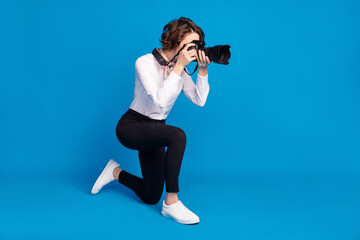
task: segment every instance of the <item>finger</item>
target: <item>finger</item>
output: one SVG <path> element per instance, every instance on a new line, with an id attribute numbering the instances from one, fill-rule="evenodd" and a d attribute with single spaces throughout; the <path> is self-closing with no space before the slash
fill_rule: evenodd
<path id="1" fill-rule="evenodd" d="M 208 63 L 209 65 L 211 62 L 208 56 L 206 56 L 206 60 Z"/>
<path id="2" fill-rule="evenodd" d="M 198 62 L 199 60 L 199 54 L 197 52 L 195 56 L 197 60 Z"/>
<path id="3" fill-rule="evenodd" d="M 196 55 L 192 56 L 196 58 L 194 59 L 197 61 L 199 61 L 198 56 Z"/>
<path id="4" fill-rule="evenodd" d="M 192 61 L 196 60 L 198 59 L 194 56 L 192 57 L 190 57 L 191 62 Z"/>
<path id="5" fill-rule="evenodd" d="M 190 54 L 189 57 L 198 57 L 196 53 L 192 54 Z"/>
<path id="6" fill-rule="evenodd" d="M 197 55 L 197 59 L 199 64 L 202 63 L 201 55 L 198 50 Z"/>
<path id="7" fill-rule="evenodd" d="M 197 56 L 196 55 L 196 50 L 195 52 L 191 51 L 187 52 L 186 53 L 185 51 L 184 56 L 189 57 Z"/>
<path id="8" fill-rule="evenodd" d="M 206 62 L 205 55 L 204 51 L 201 51 L 201 59 L 204 64 Z"/>
<path id="9" fill-rule="evenodd" d="M 185 54 L 185 55 L 187 58 L 191 58 L 196 57 L 196 52 L 192 54 L 190 53 Z"/>
<path id="10" fill-rule="evenodd" d="M 184 51 L 187 51 L 188 48 L 192 46 L 195 46 L 195 43 L 190 43 L 186 44 L 186 46 L 184 47 Z"/>
<path id="11" fill-rule="evenodd" d="M 202 51 L 202 55 L 204 63 L 205 62 L 207 62 L 205 53 L 206 52 Z"/>
<path id="12" fill-rule="evenodd" d="M 200 50 L 199 56 L 200 60 L 200 64 L 203 65 L 204 65 L 205 61 L 204 63 L 204 59 Z"/>
<path id="13" fill-rule="evenodd" d="M 193 50 L 189 50 L 188 52 L 190 55 L 191 56 L 192 56 L 197 54 L 195 49 L 191 49 Z"/>
<path id="14" fill-rule="evenodd" d="M 202 50 L 198 50 L 197 54 L 198 56 L 198 62 L 201 66 L 202 62 L 202 58 L 201 53 L 200 51 Z"/>

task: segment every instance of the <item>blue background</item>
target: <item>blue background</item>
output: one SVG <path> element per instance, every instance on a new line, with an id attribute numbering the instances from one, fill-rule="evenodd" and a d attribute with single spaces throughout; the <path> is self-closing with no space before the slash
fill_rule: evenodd
<path id="1" fill-rule="evenodd" d="M 1 28 L 0 49 L 0 239 L 137 239 L 152 238 L 193 239 L 197 238 L 228 239 L 360 239 L 359 223 L 360 203 L 360 82 L 360 1 L 181 1 L 5 1 L 0 1 L 0 24 Z M 179 199 L 200 217 L 200 224 L 192 226 L 182 225 L 160 216 L 161 201 L 156 205 L 144 205 L 132 191 L 116 182 L 110 183 L 97 195 L 89 195 L 92 185 L 109 159 L 114 158 L 126 171 L 142 177 L 136 151 L 127 149 L 118 142 L 115 132 L 117 122 L 130 105 L 133 96 L 135 60 L 160 45 L 158 40 L 166 23 L 181 16 L 190 18 L 204 30 L 207 46 L 230 44 L 232 55 L 228 66 L 212 64 L 209 67 L 210 94 L 204 107 L 197 107 L 181 93 L 167 120 L 167 124 L 181 127 L 187 133 L 187 145 L 181 170 Z"/>

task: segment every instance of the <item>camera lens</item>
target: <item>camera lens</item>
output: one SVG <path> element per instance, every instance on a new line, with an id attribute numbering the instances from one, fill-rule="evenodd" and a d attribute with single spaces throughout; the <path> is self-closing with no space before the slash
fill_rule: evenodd
<path id="1" fill-rule="evenodd" d="M 229 60 L 231 56 L 230 49 L 229 51 L 230 47 L 229 45 L 215 45 L 217 46 L 206 48 L 205 49 L 205 55 L 208 56 L 211 61 L 215 63 L 227 65 L 229 64 L 228 60 Z"/>

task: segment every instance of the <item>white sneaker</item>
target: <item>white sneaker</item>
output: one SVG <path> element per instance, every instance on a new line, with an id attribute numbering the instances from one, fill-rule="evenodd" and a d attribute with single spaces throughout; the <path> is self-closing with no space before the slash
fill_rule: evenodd
<path id="1" fill-rule="evenodd" d="M 102 188 L 102 187 L 115 179 L 113 176 L 113 172 L 116 167 L 120 166 L 117 162 L 112 159 L 110 159 L 110 160 L 105 167 L 92 188 L 91 193 L 93 194 L 97 194 Z"/>
<path id="2" fill-rule="evenodd" d="M 164 199 L 163 202 L 161 213 L 162 215 L 182 224 L 194 224 L 199 223 L 200 220 L 198 216 L 191 211 L 186 207 L 183 204 L 180 200 L 177 202 L 170 205 L 166 205 Z"/>

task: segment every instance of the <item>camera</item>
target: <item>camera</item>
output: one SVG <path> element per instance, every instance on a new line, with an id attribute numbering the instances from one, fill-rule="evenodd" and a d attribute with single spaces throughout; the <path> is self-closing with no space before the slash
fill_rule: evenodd
<path id="1" fill-rule="evenodd" d="M 229 64 L 228 60 L 229 60 L 231 56 L 230 49 L 229 51 L 230 47 L 229 45 L 217 45 L 213 47 L 204 47 L 206 42 L 197 40 L 194 40 L 190 43 L 195 43 L 195 46 L 188 47 L 188 51 L 193 49 L 197 50 L 195 51 L 201 50 L 205 52 L 205 55 L 209 57 L 210 61 L 220 64 L 227 65 Z M 198 60 L 193 60 L 196 61 Z"/>

